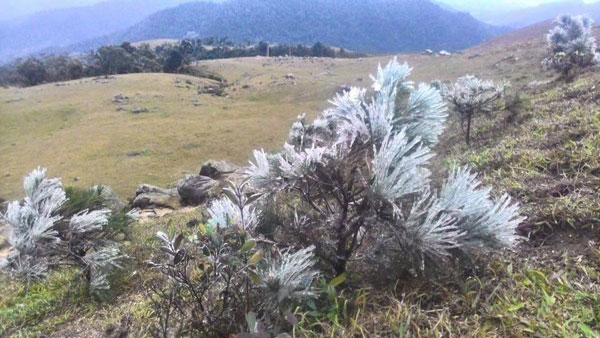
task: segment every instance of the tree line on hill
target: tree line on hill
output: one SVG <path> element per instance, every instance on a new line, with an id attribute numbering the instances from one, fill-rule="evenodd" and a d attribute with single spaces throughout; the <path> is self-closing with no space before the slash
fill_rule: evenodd
<path id="1" fill-rule="evenodd" d="M 225 38 L 211 37 L 202 39 L 185 39 L 180 41 L 163 43 L 155 47 L 145 43 L 136 46 L 128 42 L 124 42 L 120 45 L 103 46 L 86 54 L 73 56 L 65 54 L 53 54 L 42 56 L 30 56 L 0 67 L 0 86 L 33 86 L 38 84 L 73 80 L 85 77 L 105 76 L 109 75 L 150 72 L 183 73 L 193 75 L 198 75 L 190 65 L 195 61 L 228 58 L 262 56 L 276 57 L 281 56 L 346 58 L 363 56 L 363 54 L 347 51 L 343 49 L 337 50 L 320 42 L 310 46 L 299 45 L 277 44 L 272 45 L 263 41 L 256 44 L 237 45 Z"/>

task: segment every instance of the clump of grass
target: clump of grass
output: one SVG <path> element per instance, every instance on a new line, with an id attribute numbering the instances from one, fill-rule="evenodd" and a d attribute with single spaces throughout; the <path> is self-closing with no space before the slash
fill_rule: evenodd
<path id="1" fill-rule="evenodd" d="M 79 275 L 76 270 L 66 269 L 53 271 L 47 279 L 29 284 L 24 284 L 20 281 L 10 279 L 4 275 L 0 275 L 0 284 L 2 284 L 2 291 L 0 295 L 0 336 L 33 336 L 43 333 L 51 332 L 56 326 L 65 322 L 81 310 L 81 305 L 90 300 L 83 284 L 77 282 Z"/>
<path id="2" fill-rule="evenodd" d="M 535 260 L 525 260 L 515 255 L 504 257 L 497 256 L 475 276 L 464 275 L 457 278 L 423 284 L 406 281 L 386 290 L 364 289 L 347 296 L 342 293 L 335 299 L 337 312 L 296 310 L 300 321 L 294 332 L 300 337 L 369 337 L 373 336 L 392 337 L 526 337 L 537 334 L 550 337 L 567 336 L 596 337 L 600 329 L 600 295 L 598 291 L 600 254 L 597 249 L 590 247 L 584 252 L 557 256 L 546 251 L 539 255 L 546 258 Z"/>

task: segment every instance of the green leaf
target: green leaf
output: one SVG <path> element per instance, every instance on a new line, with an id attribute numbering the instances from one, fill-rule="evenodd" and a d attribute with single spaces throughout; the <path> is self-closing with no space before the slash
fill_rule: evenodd
<path id="1" fill-rule="evenodd" d="M 254 194 L 247 198 L 246 204 L 248 205 L 251 204 L 257 200 L 263 195 L 260 194 Z"/>
<path id="2" fill-rule="evenodd" d="M 333 279 L 329 282 L 329 285 L 335 287 L 340 285 L 346 281 L 347 279 L 346 275 L 345 274 L 341 274 Z"/>
<path id="3" fill-rule="evenodd" d="M 199 224 L 198 226 L 198 230 L 201 235 L 203 235 L 207 234 L 207 228 L 205 224 Z"/>
<path id="4" fill-rule="evenodd" d="M 231 190 L 227 189 L 223 189 L 223 194 L 229 198 L 235 205 L 238 205 L 239 202 L 237 197 Z"/>
<path id="5" fill-rule="evenodd" d="M 579 323 L 578 326 L 579 328 L 583 333 L 586 337 L 591 337 L 593 338 L 600 337 L 597 332 L 593 331 L 590 327 L 583 323 Z"/>
<path id="6" fill-rule="evenodd" d="M 254 271 L 253 270 L 249 270 L 249 273 L 248 271 L 251 281 L 252 279 L 253 283 L 258 284 L 260 283 L 260 278 L 258 274 Z"/>
<path id="7" fill-rule="evenodd" d="M 244 253 L 245 253 L 251 250 L 255 247 L 256 243 L 253 239 L 250 239 L 245 242 L 240 249 L 241 252 Z"/>
<path id="8" fill-rule="evenodd" d="M 262 250 L 258 250 L 251 256 L 248 262 L 250 264 L 255 264 L 257 263 L 263 258 L 264 254 Z"/>
<path id="9" fill-rule="evenodd" d="M 508 312 L 514 312 L 524 307 L 525 305 L 526 304 L 522 302 L 517 304 L 516 304 L 508 308 Z"/>
<path id="10" fill-rule="evenodd" d="M 173 246 L 175 250 L 178 250 L 184 238 L 183 234 L 179 233 L 174 239 L 173 242 Z"/>

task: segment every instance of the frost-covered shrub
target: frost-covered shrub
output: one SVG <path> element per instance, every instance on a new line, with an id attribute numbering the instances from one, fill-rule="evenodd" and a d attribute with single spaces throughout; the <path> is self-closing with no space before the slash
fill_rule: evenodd
<path id="1" fill-rule="evenodd" d="M 255 237 L 255 227 L 260 216 L 254 204 L 260 195 L 246 193 L 244 183 L 227 189 L 223 198 L 215 201 L 208 208 L 209 218 L 206 224 L 201 224 L 186 236 L 180 234 L 171 238 L 162 232 L 156 233 L 161 245 L 162 256 L 151 259 L 149 264 L 166 278 L 166 283 L 153 281 L 148 285 L 158 323 L 155 334 L 162 336 L 183 336 L 224 337 L 236 332 L 246 331 L 246 319 L 252 316 L 255 324 L 260 323 L 262 336 L 275 335 L 288 326 L 294 306 L 314 296 L 310 286 L 319 273 L 314 267 L 315 259 L 312 247 L 295 252 L 288 250 L 281 251 L 270 242 Z"/>
<path id="2" fill-rule="evenodd" d="M 585 16 L 578 16 L 560 15 L 554 22 L 554 26 L 548 33 L 547 37 L 549 48 L 549 57 L 544 59 L 542 63 L 545 69 L 553 68 L 560 72 L 566 78 L 571 78 L 578 69 L 587 67 L 597 64 L 600 60 L 600 56 L 597 52 L 596 42 L 592 30 L 594 21 L 590 18 Z"/>
<path id="3" fill-rule="evenodd" d="M 370 89 L 354 88 L 336 96 L 331 102 L 333 106 L 310 124 L 303 115 L 294 123 L 282 152 L 273 155 L 257 149 L 254 153 L 255 158 L 246 171 L 251 187 L 262 194 L 265 200 L 275 200 L 285 205 L 290 214 L 280 225 L 280 238 L 287 243 L 305 247 L 314 246 L 317 256 L 337 274 L 344 273 L 349 261 L 381 253 L 391 266 L 409 262 L 422 268 L 431 264 L 440 264 L 457 253 L 470 253 L 473 249 L 513 247 L 520 239 L 515 230 L 523 218 L 519 216 L 518 207 L 506 196 L 493 199 L 488 188 L 481 187 L 475 176 L 466 168 L 454 168 L 438 193 L 431 186 L 428 165 L 434 155 L 431 148 L 437 144 L 447 116 L 445 106 L 438 90 L 426 84 L 414 85 L 407 78 L 411 70 L 407 64 L 399 64 L 394 58 L 385 68 L 379 67 Z M 400 261 L 396 257 L 412 258 Z"/>
<path id="4" fill-rule="evenodd" d="M 493 111 L 495 107 L 495 103 L 504 97 L 505 91 L 509 84 L 505 83 L 500 85 L 496 85 L 491 81 L 482 80 L 472 75 L 467 75 L 458 79 L 456 83 L 450 89 L 445 92 L 445 95 L 454 106 L 456 112 L 459 116 L 461 120 L 461 125 L 465 132 L 467 145 L 470 143 L 470 135 L 473 117 L 483 114 L 488 114 Z M 466 130 L 464 125 L 466 121 Z"/>
<path id="5" fill-rule="evenodd" d="M 37 168 L 24 179 L 25 198 L 21 201 L 14 201 L 9 204 L 6 213 L 0 216 L 0 220 L 8 224 L 10 228 L 9 242 L 13 249 L 7 259 L 6 266 L 9 270 L 29 279 L 44 277 L 51 268 L 65 265 L 78 266 L 87 280 L 92 293 L 97 294 L 110 289 L 109 276 L 114 268 L 120 268 L 120 261 L 124 258 L 117 245 L 106 236 L 105 229 L 109 223 L 111 211 L 107 209 L 83 210 L 75 208 L 70 204 L 60 179 L 46 177 L 46 169 Z M 73 208 L 64 208 L 69 204 Z"/>

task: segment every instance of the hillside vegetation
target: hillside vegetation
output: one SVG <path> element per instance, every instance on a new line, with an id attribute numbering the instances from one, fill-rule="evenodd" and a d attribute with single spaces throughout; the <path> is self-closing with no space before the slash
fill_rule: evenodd
<path id="1" fill-rule="evenodd" d="M 554 73 L 543 73 L 540 64 L 545 52 L 544 35 L 549 27 L 543 24 L 515 32 L 450 57 L 418 55 L 399 55 L 415 69 L 410 79 L 416 82 L 438 80 L 453 81 L 467 73 L 488 79 L 512 81 L 509 104 L 491 117 L 477 119 L 470 146 L 465 145 L 459 122 L 454 117 L 434 150 L 442 160 L 432 166 L 436 180 L 453 164 L 470 164 L 485 183 L 494 186 L 494 193 L 507 192 L 522 204 L 522 214 L 528 217 L 521 225 L 521 235 L 530 239 L 513 252 L 503 252 L 475 258 L 471 269 L 457 270 L 430 281 L 409 273 L 396 284 L 366 271 L 356 271 L 345 279 L 322 280 L 317 283 L 321 301 L 293 310 L 297 322 L 292 333 L 300 337 L 500 337 L 596 337 L 600 331 L 600 255 L 597 226 L 600 167 L 597 157 L 600 123 L 600 74 L 596 69 L 584 72 L 573 82 L 556 81 Z M 197 169 L 205 159 L 214 158 L 246 164 L 253 148 L 277 151 L 296 115 L 305 112 L 313 119 L 342 84 L 366 86 L 376 64 L 388 62 L 390 56 L 359 59 L 254 58 L 202 61 L 194 67 L 219 74 L 228 80 L 227 98 L 198 93 L 198 89 L 211 85 L 212 81 L 171 74 L 133 74 L 17 89 L 0 89 L 0 121 L 0 132 L 8 140 L 0 145 L 5 171 L 0 182 L 0 190 L 8 199 L 21 196 L 21 177 L 38 164 L 49 167 L 51 176 L 63 176 L 66 185 L 88 186 L 94 183 L 107 183 L 123 195 L 129 195 L 138 183 L 145 182 L 164 186 Z M 146 287 L 162 277 L 147 266 L 161 244 L 155 237 L 155 232 L 181 233 L 189 240 L 201 233 L 206 211 L 201 208 L 130 226 L 124 235 L 123 250 L 131 260 L 111 295 L 104 303 L 91 299 L 80 286 L 76 272 L 70 269 L 55 270 L 46 281 L 23 285 L 0 274 L 0 335 L 70 337 L 95 337 L 150 336 L 156 310 Z M 129 96 L 128 103 L 113 103 L 115 94 Z M 148 107 L 148 112 L 133 114 L 135 107 Z"/>

